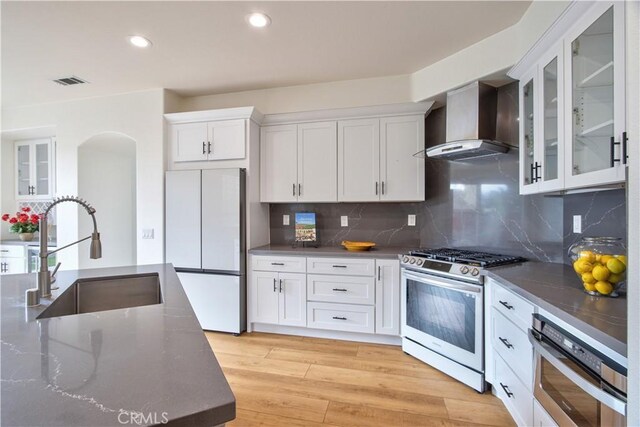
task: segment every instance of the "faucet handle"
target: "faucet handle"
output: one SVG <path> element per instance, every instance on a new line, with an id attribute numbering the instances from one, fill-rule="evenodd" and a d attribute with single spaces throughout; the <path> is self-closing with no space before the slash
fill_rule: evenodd
<path id="1" fill-rule="evenodd" d="M 55 274 L 56 274 L 58 270 L 61 265 L 61 262 L 58 262 L 56 266 L 50 276 L 51 278 L 51 282 L 52 284 L 55 280 Z"/>

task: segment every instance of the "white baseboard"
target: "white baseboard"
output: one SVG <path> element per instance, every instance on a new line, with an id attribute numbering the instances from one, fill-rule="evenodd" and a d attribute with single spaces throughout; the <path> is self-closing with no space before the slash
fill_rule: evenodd
<path id="1" fill-rule="evenodd" d="M 400 346 L 402 342 L 400 336 L 379 335 L 338 331 L 323 330 L 301 327 L 286 326 L 269 324 L 253 323 L 248 327 L 247 332 L 261 332 L 300 336 L 340 340 L 392 345 Z"/>

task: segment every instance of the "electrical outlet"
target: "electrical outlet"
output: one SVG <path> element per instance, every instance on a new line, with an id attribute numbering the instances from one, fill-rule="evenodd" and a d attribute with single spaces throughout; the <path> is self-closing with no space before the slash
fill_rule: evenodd
<path id="1" fill-rule="evenodd" d="M 581 215 L 574 215 L 573 218 L 573 232 L 576 233 L 582 233 Z"/>
<path id="2" fill-rule="evenodd" d="M 142 232 L 142 239 L 154 239 L 154 229 L 143 229 Z"/>
<path id="3" fill-rule="evenodd" d="M 348 216 L 342 216 L 340 217 L 341 221 L 341 226 L 344 227 L 348 227 Z"/>
<path id="4" fill-rule="evenodd" d="M 283 215 L 283 225 L 290 225 L 290 216 L 288 215 Z"/>
<path id="5" fill-rule="evenodd" d="M 409 214 L 408 217 L 408 226 L 416 226 L 416 215 L 412 214 Z"/>

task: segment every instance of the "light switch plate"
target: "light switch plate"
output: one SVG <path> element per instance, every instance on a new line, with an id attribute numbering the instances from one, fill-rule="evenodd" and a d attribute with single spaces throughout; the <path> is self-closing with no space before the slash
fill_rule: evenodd
<path id="1" fill-rule="evenodd" d="M 416 224 L 416 215 L 412 214 L 409 214 L 408 217 L 408 226 L 415 226 Z"/>
<path id="2" fill-rule="evenodd" d="M 348 216 L 342 216 L 340 217 L 341 221 L 341 226 L 344 227 L 348 227 Z"/>
<path id="3" fill-rule="evenodd" d="M 142 232 L 142 239 L 154 239 L 154 229 L 143 229 Z"/>
<path id="4" fill-rule="evenodd" d="M 288 215 L 283 215 L 283 225 L 290 225 L 290 216 Z"/>
<path id="5" fill-rule="evenodd" d="M 582 233 L 581 215 L 574 215 L 573 218 L 573 232 L 576 233 Z"/>

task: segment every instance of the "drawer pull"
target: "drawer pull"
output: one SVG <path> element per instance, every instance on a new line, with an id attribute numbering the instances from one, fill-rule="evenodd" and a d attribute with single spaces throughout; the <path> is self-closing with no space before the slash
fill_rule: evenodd
<path id="1" fill-rule="evenodd" d="M 509 398 L 513 397 L 514 394 L 507 388 L 509 387 L 500 382 L 500 384 L 507 396 Z"/>
<path id="2" fill-rule="evenodd" d="M 273 282 L 273 292 L 276 292 L 276 280 L 274 277 Z"/>
<path id="3" fill-rule="evenodd" d="M 345 265 L 333 265 L 334 268 L 347 268 L 347 266 Z"/>
<path id="4" fill-rule="evenodd" d="M 284 263 L 280 263 L 272 262 L 271 265 L 276 266 L 282 266 L 286 265 Z"/>
<path id="5" fill-rule="evenodd" d="M 280 279 L 279 282 L 279 292 L 282 293 L 283 291 L 282 284 L 283 286 L 282 279 Z"/>
<path id="6" fill-rule="evenodd" d="M 346 317 L 334 316 L 333 315 L 333 319 L 338 320 L 347 320 L 347 318 Z"/>
<path id="7" fill-rule="evenodd" d="M 3 249 L 1 250 L 0 251 L 0 252 L 7 253 L 9 252 L 9 250 Z"/>
<path id="8" fill-rule="evenodd" d="M 514 347 L 507 339 L 500 337 L 499 336 L 499 340 L 508 348 L 514 348 Z"/>
<path id="9" fill-rule="evenodd" d="M 331 290 L 336 291 L 343 292 L 347 292 L 347 289 L 341 288 L 334 288 Z"/>
<path id="10" fill-rule="evenodd" d="M 513 310 L 515 308 L 512 305 L 508 304 L 508 302 L 500 300 L 499 299 L 499 303 L 509 310 Z"/>

